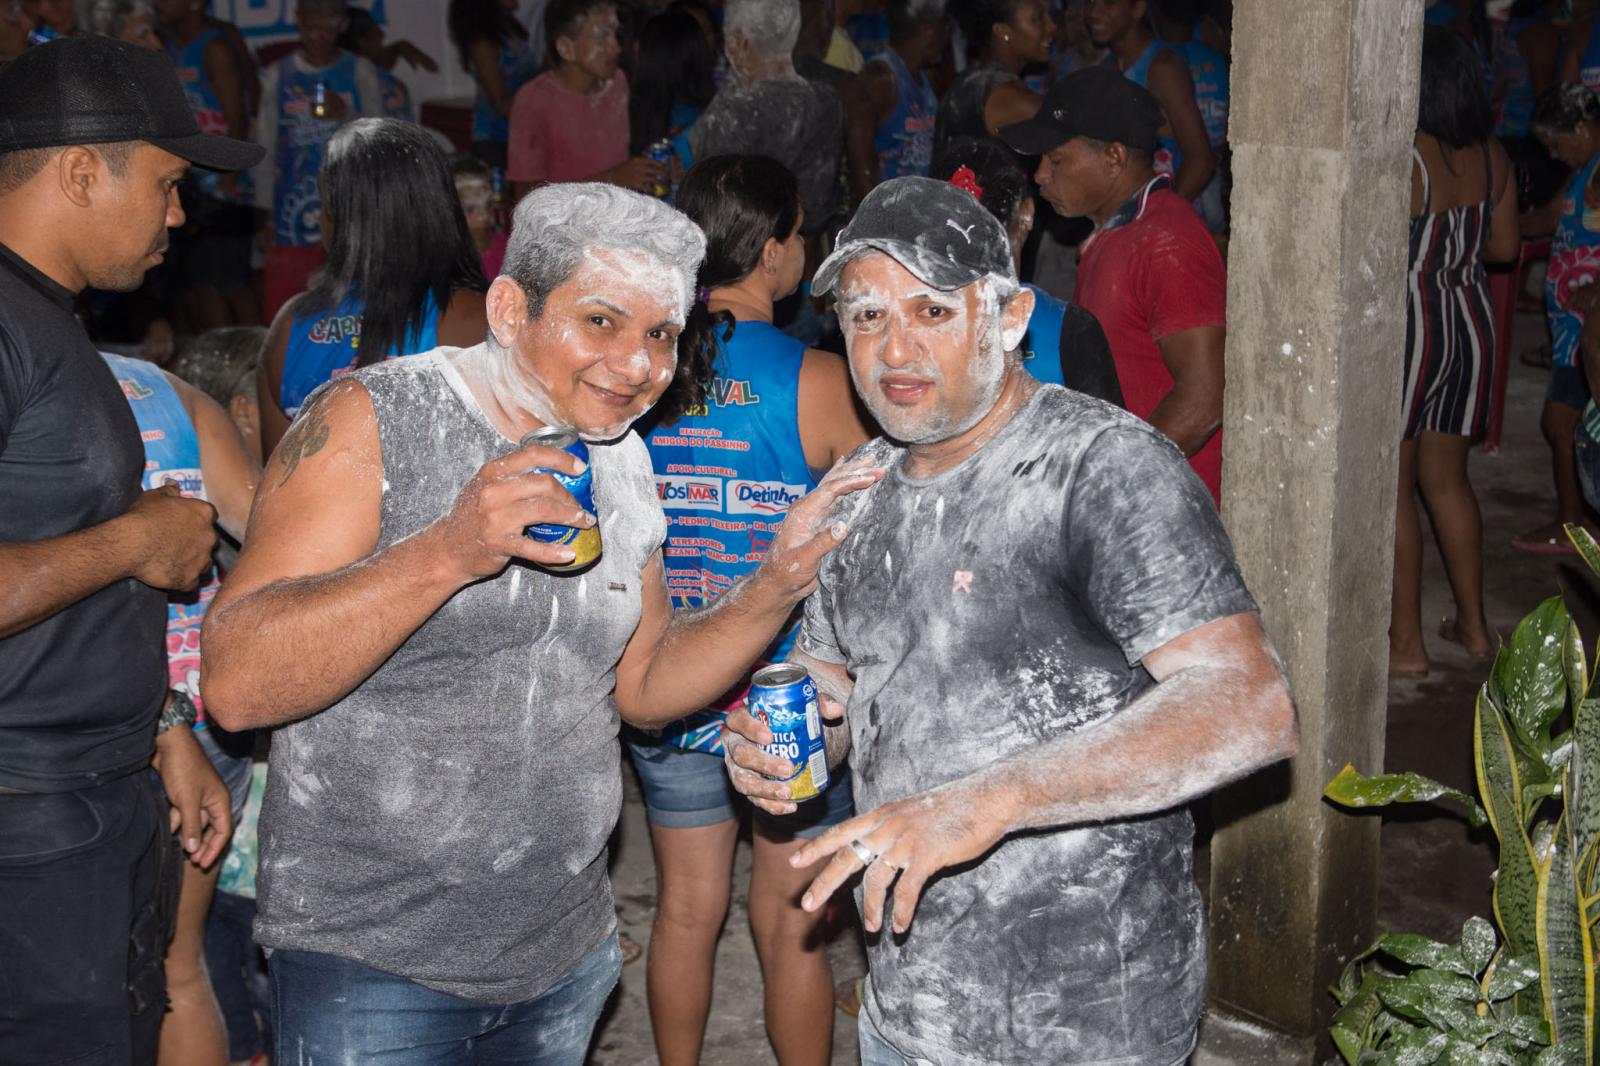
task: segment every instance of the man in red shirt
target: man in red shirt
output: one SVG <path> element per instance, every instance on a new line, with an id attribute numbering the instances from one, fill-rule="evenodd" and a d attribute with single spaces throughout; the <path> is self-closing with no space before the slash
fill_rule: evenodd
<path id="1" fill-rule="evenodd" d="M 1064 216 L 1088 216 L 1097 227 L 1082 246 L 1073 301 L 1093 313 L 1106 333 L 1128 409 L 1166 434 L 1184 453 L 1215 499 L 1220 501 L 1221 425 L 1223 407 L 1226 275 L 1219 252 L 1196 213 L 1152 167 L 1163 112 L 1153 96 L 1109 67 L 1097 66 L 1078 71 L 1055 83 L 1036 117 L 1001 129 L 1001 136 L 1018 152 L 1041 155 L 1036 178 L 1046 199 Z"/>

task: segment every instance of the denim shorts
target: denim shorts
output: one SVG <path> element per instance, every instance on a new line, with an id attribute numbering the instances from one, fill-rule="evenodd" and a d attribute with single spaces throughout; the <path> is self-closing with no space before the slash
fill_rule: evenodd
<path id="1" fill-rule="evenodd" d="M 1580 359 L 1575 365 L 1567 367 L 1555 367 L 1551 369 L 1547 386 L 1546 401 L 1570 407 L 1580 411 L 1585 408 L 1590 398 L 1590 391 Z"/>
<path id="2" fill-rule="evenodd" d="M 629 737 L 627 745 L 639 778 L 650 824 L 668 828 L 698 828 L 718 824 L 734 818 L 743 799 L 732 789 L 722 756 L 680 748 L 636 735 Z M 793 814 L 778 816 L 752 807 L 755 816 L 767 827 L 790 832 L 795 838 L 810 839 L 854 816 L 854 809 L 848 765 L 840 765 L 830 774 L 830 785 L 821 796 L 801 803 Z"/>

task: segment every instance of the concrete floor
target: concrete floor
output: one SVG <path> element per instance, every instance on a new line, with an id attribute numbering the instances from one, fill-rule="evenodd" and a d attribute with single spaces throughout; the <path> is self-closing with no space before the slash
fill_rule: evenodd
<path id="1" fill-rule="evenodd" d="M 1503 634 L 1543 598 L 1564 591 L 1588 641 L 1596 638 L 1600 586 L 1573 556 L 1530 556 L 1509 547 L 1512 535 L 1554 516 L 1548 454 L 1537 425 L 1547 374 L 1517 362 L 1515 353 L 1541 340 L 1542 319 L 1520 315 L 1513 353 L 1504 445 L 1498 455 L 1473 454 L 1471 473 L 1484 512 L 1486 584 L 1489 623 Z M 1494 856 L 1489 831 L 1471 831 L 1465 821 L 1444 808 L 1421 808 L 1385 819 L 1380 914 L 1382 927 L 1453 939 L 1467 916 L 1487 913 Z M 1428 647 L 1435 663 L 1429 679 L 1391 683 L 1386 770 L 1414 770 L 1469 792 L 1474 790 L 1470 730 L 1474 695 L 1485 673 L 1457 647 L 1434 637 Z M 761 1026 L 761 983 L 747 924 L 748 843 L 740 843 L 732 909 L 719 947 L 714 1002 L 702 1062 L 711 1066 L 753 1066 L 775 1062 Z M 613 877 L 623 929 L 642 944 L 648 942 L 654 895 L 654 874 L 646 825 L 634 778 L 627 772 L 624 813 L 615 844 Z M 626 967 L 619 991 L 598 1033 L 590 1061 L 598 1066 L 637 1066 L 655 1061 L 644 991 L 643 961 Z M 1454 610 L 1437 552 L 1428 540 L 1424 609 L 1428 634 Z M 834 1064 L 856 1064 L 854 1020 L 835 1012 Z M 863 964 L 853 938 L 846 934 L 834 946 L 836 979 L 862 973 Z M 1225 1052 L 1207 1057 L 1209 1063 L 1236 1057 Z"/>

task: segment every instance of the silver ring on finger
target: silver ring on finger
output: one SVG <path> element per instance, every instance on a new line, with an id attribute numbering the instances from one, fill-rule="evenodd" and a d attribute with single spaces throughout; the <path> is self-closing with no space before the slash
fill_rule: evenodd
<path id="1" fill-rule="evenodd" d="M 879 857 L 859 839 L 854 839 L 849 842 L 849 847 L 865 866 L 869 866 Z"/>

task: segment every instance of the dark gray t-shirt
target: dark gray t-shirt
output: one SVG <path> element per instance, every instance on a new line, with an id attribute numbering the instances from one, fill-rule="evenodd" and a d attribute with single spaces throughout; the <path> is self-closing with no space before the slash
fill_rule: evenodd
<path id="1" fill-rule="evenodd" d="M 1155 684 L 1140 664 L 1142 656 L 1201 624 L 1255 609 L 1210 496 L 1174 446 L 1143 422 L 1090 397 L 1047 384 L 976 455 L 936 478 L 915 482 L 901 473 L 904 451 L 880 439 L 863 447 L 892 468 L 879 484 L 842 502 L 851 534 L 822 567 L 819 589 L 808 599 L 799 650 L 846 666 L 855 681 L 848 708 L 857 811 L 864 812 L 957 779 L 1113 716 Z M 904 1054 L 944 1064 L 1127 1063 L 1167 1066 L 1188 1054 L 1202 1006 L 1205 977 L 1203 914 L 1191 868 L 1192 824 L 1182 810 L 1151 817 L 1012 836 L 976 865 L 931 880 L 906 937 L 880 936 L 871 946 L 866 1009 L 880 1032 Z"/>
<path id="2" fill-rule="evenodd" d="M 744 87 L 731 80 L 725 83 L 687 135 L 695 162 L 720 155 L 753 154 L 769 156 L 781 162 L 796 175 L 805 212 L 803 230 L 808 233 L 820 228 L 839 211 L 842 197 L 838 178 L 844 146 L 845 122 L 843 106 L 837 93 L 828 86 L 796 76 L 790 79 L 760 81 Z"/>
<path id="3" fill-rule="evenodd" d="M 368 679 L 336 705 L 276 731 L 260 828 L 257 939 L 265 946 L 334 954 L 456 996 L 495 1004 L 538 997 L 596 947 L 616 924 L 607 872 L 607 841 L 616 823 L 621 797 L 614 668 L 641 615 L 641 574 L 664 540 L 665 522 L 644 443 L 631 432 L 614 443 L 590 446 L 594 498 L 604 544 L 601 560 L 582 574 L 553 574 L 514 562 L 498 576 L 464 587 L 408 638 Z M 516 449 L 490 425 L 442 349 L 365 368 L 354 375 L 371 395 L 381 441 L 384 485 L 379 548 L 418 532 L 444 514 L 482 463 Z"/>

